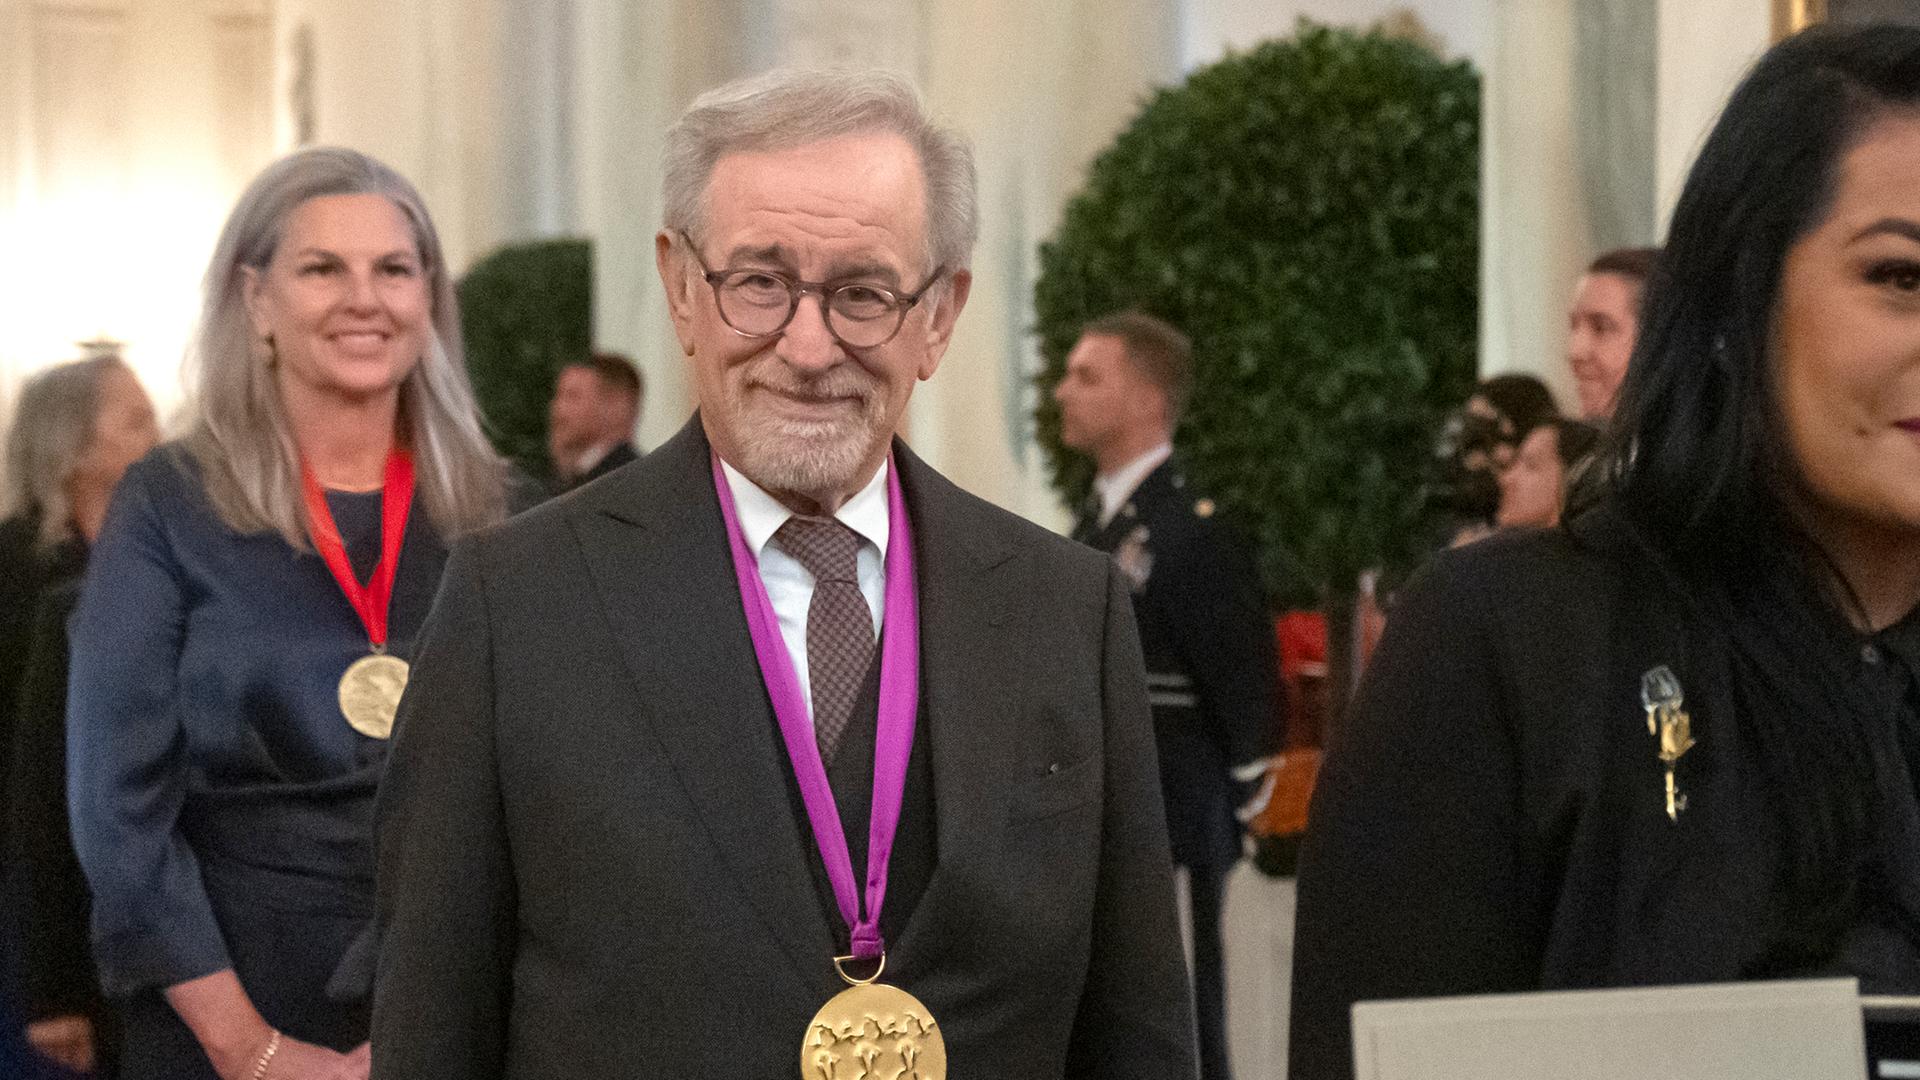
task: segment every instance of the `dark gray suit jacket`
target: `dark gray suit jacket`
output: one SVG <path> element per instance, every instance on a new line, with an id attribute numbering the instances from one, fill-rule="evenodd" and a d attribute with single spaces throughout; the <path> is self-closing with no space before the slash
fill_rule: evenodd
<path id="1" fill-rule="evenodd" d="M 830 963 L 834 938 L 809 868 L 816 855 L 789 805 L 786 764 L 746 630 L 711 477 L 708 445 L 698 420 L 641 462 L 465 543 L 454 553 L 404 701 L 378 813 L 380 955 L 374 1002 L 374 1076 L 385 1078 L 649 1077 L 786 1080 L 797 1075 L 805 1022 L 840 986 Z M 889 957 L 887 978 L 922 998 L 943 1025 L 952 1078 L 1192 1077 L 1191 1025 L 1147 702 L 1128 595 L 1103 558 L 964 494 L 898 444 L 894 447 L 915 536 L 922 639 L 922 725 L 930 741 L 938 865 Z"/>

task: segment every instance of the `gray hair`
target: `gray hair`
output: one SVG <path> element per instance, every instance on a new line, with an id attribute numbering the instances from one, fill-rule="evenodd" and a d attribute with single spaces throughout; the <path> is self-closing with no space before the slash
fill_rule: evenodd
<path id="1" fill-rule="evenodd" d="M 293 212 L 309 199 L 340 194 L 376 194 L 391 200 L 410 223 L 427 278 L 432 314 L 427 351 L 400 386 L 400 418 L 416 461 L 417 489 L 429 517 L 444 539 L 500 520 L 505 514 L 505 466 L 486 438 L 466 372 L 453 284 L 435 228 L 416 189 L 395 171 L 366 155 L 348 149 L 323 147 L 300 150 L 268 166 L 245 191 L 224 225 L 205 277 L 202 316 L 187 358 L 186 381 L 190 391 L 185 445 L 198 463 L 213 506 L 228 526 L 242 533 L 276 531 L 299 551 L 309 547 L 300 486 L 299 458 L 271 366 L 258 350 L 245 304 L 243 268 L 265 271 Z"/>
<path id="2" fill-rule="evenodd" d="M 727 84 L 700 95 L 667 133 L 664 154 L 664 226 L 698 237 L 704 227 L 708 181 L 718 160 L 727 154 L 787 149 L 849 134 L 887 132 L 903 137 L 917 152 L 926 189 L 927 234 L 930 263 L 953 271 L 968 267 L 978 228 L 975 170 L 971 150 L 963 136 L 930 120 L 915 89 L 903 77 L 889 72 L 784 69 Z"/>
<path id="3" fill-rule="evenodd" d="M 0 494 L 0 516 L 38 518 L 38 542 L 49 547 L 75 535 L 67 484 L 91 444 L 101 395 L 101 385 L 108 372 L 126 367 L 118 356 L 110 355 L 58 364 L 33 376 L 22 389 L 6 444 L 6 483 Z"/>

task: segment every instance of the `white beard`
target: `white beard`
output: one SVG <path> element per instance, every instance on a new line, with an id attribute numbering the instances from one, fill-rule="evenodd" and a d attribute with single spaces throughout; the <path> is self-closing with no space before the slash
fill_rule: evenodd
<path id="1" fill-rule="evenodd" d="M 741 462 L 734 463 L 741 473 L 765 490 L 792 493 L 816 499 L 844 495 L 859 488 L 869 478 L 859 475 L 861 468 L 889 435 L 879 383 L 853 365 L 845 365 L 810 383 L 795 382 L 786 371 L 772 368 L 748 373 L 728 409 Z M 790 392 L 859 396 L 859 407 L 828 421 L 804 421 L 761 415 L 741 404 L 757 391 L 756 384 Z"/>

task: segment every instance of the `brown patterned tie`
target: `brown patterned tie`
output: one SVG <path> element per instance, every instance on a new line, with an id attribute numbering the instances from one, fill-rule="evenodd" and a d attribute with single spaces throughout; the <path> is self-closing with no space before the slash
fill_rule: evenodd
<path id="1" fill-rule="evenodd" d="M 824 762 L 831 763 L 839 742 L 848 725 L 875 650 L 872 614 L 858 584 L 856 559 L 861 537 L 837 520 L 793 516 L 774 534 L 781 547 L 816 579 L 807 619 L 806 648 L 816 736 Z"/>

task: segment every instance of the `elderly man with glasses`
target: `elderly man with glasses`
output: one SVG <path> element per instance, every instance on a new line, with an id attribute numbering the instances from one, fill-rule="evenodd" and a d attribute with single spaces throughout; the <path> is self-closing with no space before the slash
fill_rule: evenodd
<path id="1" fill-rule="evenodd" d="M 375 1077 L 961 1078 L 1193 1077 L 1194 1043 L 1142 667 L 1126 584 L 1102 557 L 962 493 L 896 438 L 914 384 L 934 375 L 969 293 L 976 222 L 972 160 L 963 142 L 926 119 L 912 90 L 891 76 L 784 72 L 709 92 L 669 132 L 658 267 L 700 407 L 680 434 L 640 462 L 458 548 L 424 639 L 397 731 L 378 821 L 380 948 L 372 1066 Z"/>

